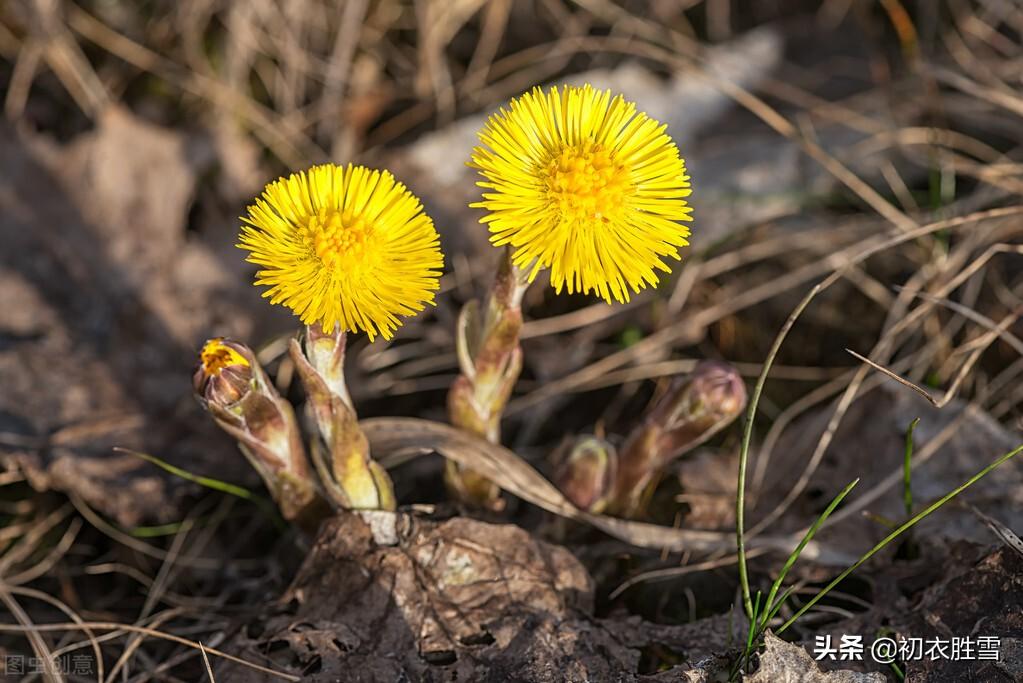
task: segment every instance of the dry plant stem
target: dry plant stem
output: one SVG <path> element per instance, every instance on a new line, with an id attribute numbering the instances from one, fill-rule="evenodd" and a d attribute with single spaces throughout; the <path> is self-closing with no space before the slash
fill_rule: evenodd
<path id="1" fill-rule="evenodd" d="M 461 373 L 452 384 L 448 397 L 448 409 L 452 424 L 496 444 L 500 443 L 500 420 L 522 367 L 522 353 L 519 341 L 522 324 L 521 300 L 528 286 L 526 275 L 512 264 L 510 251 L 505 249 L 488 299 L 486 311 L 481 314 L 477 301 L 468 302 L 460 313 L 456 335 L 458 357 Z M 445 481 L 450 492 L 463 502 L 493 510 L 500 510 L 504 504 L 497 485 L 477 472 L 448 460 L 446 464 Z"/>
<path id="2" fill-rule="evenodd" d="M 261 476 L 284 517 L 314 531 L 324 512 L 308 463 L 299 428 L 291 405 L 279 395 L 250 349 L 239 343 L 218 339 L 206 343 L 201 354 L 202 361 L 194 377 L 196 395 L 220 428 L 236 439 L 242 452 Z"/>
<path id="3" fill-rule="evenodd" d="M 345 383 L 343 368 L 347 335 L 337 326 L 332 334 L 325 333 L 317 326 L 306 327 L 303 346 L 292 338 L 289 347 L 289 353 L 307 395 L 307 409 L 318 428 L 320 439 L 313 444 L 313 459 L 327 494 L 340 506 L 349 509 L 373 509 L 394 510 L 396 506 L 392 482 L 382 467 L 372 460 L 367 440 L 361 429 Z"/>
<path id="4" fill-rule="evenodd" d="M 641 424 L 628 437 L 621 451 L 608 507 L 610 512 L 631 517 L 641 512 L 641 501 L 647 499 L 646 492 L 658 473 L 672 460 L 704 442 L 729 424 L 739 415 L 746 405 L 746 392 L 739 373 L 728 364 L 712 361 L 703 361 L 689 375 L 675 380 L 664 397 L 654 405 Z"/>

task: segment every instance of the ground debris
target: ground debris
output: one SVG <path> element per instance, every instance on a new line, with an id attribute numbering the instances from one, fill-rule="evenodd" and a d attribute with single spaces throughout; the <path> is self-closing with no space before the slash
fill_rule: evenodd
<path id="1" fill-rule="evenodd" d="M 242 637 L 236 644 L 243 654 L 266 653 L 277 666 L 302 672 L 305 681 L 355 680 L 366 681 L 421 680 L 469 681 L 490 680 L 552 681 L 644 680 L 638 673 L 641 646 L 662 639 L 636 620 L 619 626 L 593 617 L 593 581 L 568 550 L 536 540 L 518 526 L 488 524 L 462 517 L 439 522 L 397 513 L 398 545 L 378 547 L 368 526 L 358 515 L 344 514 L 328 521 L 294 582 L 279 602 L 289 608 L 266 618 L 258 627 L 259 637 Z M 250 671 L 237 670 L 223 680 L 252 680 Z M 680 676 L 700 673 L 677 666 L 672 671 Z"/>
<path id="2" fill-rule="evenodd" d="M 991 551 L 981 546 L 963 543 L 954 545 L 945 562 L 946 577 L 925 591 L 917 604 L 892 616 L 892 622 L 902 636 L 945 641 L 949 657 L 925 657 L 907 663 L 906 676 L 915 683 L 954 683 L 972 681 L 1023 681 L 1023 558 L 1009 547 L 1003 546 Z M 997 638 L 998 660 L 980 659 L 977 639 L 984 637 Z M 970 638 L 973 644 L 969 659 L 960 647 L 960 660 L 952 661 L 952 640 Z"/>
<path id="3" fill-rule="evenodd" d="M 808 653 L 802 647 L 786 642 L 768 632 L 765 636 L 766 649 L 759 657 L 759 666 L 756 672 L 744 679 L 751 683 L 883 683 L 887 680 L 882 673 L 861 673 L 850 671 L 839 671 L 823 672 Z"/>

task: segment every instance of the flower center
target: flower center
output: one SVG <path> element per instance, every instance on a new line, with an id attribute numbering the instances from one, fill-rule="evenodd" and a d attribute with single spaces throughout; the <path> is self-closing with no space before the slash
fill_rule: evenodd
<path id="1" fill-rule="evenodd" d="M 212 376 L 218 375 L 224 368 L 234 365 L 249 366 L 249 362 L 238 352 L 225 344 L 222 338 L 216 338 L 208 341 L 201 350 L 201 363 L 206 374 Z"/>
<path id="2" fill-rule="evenodd" d="M 550 202 L 558 208 L 565 219 L 574 222 L 607 221 L 621 210 L 624 201 L 632 186 L 626 167 L 614 160 L 608 150 L 601 145 L 587 141 L 563 149 L 547 165 L 546 185 Z"/>
<path id="3" fill-rule="evenodd" d="M 306 242 L 312 249 L 325 267 L 332 269 L 360 261 L 365 255 L 367 242 L 371 239 L 372 229 L 362 217 L 353 215 L 349 212 L 342 213 L 336 210 L 321 209 L 318 214 L 310 217 L 305 236 Z"/>

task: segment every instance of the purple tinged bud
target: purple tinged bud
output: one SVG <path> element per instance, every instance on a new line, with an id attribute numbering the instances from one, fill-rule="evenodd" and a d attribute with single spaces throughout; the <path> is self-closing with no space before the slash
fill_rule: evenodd
<path id="1" fill-rule="evenodd" d="M 621 450 L 618 473 L 610 500 L 610 508 L 617 513 L 631 516 L 636 514 L 645 489 L 653 482 L 656 474 L 674 459 L 700 445 L 733 422 L 745 408 L 748 396 L 740 374 L 725 362 L 703 361 L 689 374 L 673 381 L 667 392 L 648 412 L 642 423 L 629 434 Z"/>
<path id="2" fill-rule="evenodd" d="M 569 444 L 569 449 L 555 475 L 555 483 L 568 499 L 578 508 L 589 512 L 598 513 L 605 507 L 608 495 L 617 473 L 617 453 L 613 445 L 600 438 L 592 436 L 584 436 L 577 439 Z"/>
<path id="3" fill-rule="evenodd" d="M 702 361 L 688 376 L 675 380 L 665 395 L 651 410 L 644 426 L 655 428 L 661 432 L 657 444 L 659 462 L 664 464 L 704 442 L 736 419 L 746 407 L 747 395 L 744 382 L 735 368 L 725 363 L 717 361 Z"/>

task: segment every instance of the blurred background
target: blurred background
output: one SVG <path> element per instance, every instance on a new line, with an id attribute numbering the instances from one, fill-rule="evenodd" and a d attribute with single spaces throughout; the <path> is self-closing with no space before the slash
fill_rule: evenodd
<path id="1" fill-rule="evenodd" d="M 805 312 L 782 349 L 764 395 L 756 437 L 768 454 L 753 463 L 751 504 L 772 507 L 804 472 L 807 478 L 775 523 L 797 529 L 853 476 L 867 476 L 867 489 L 898 464 L 908 421 L 931 408 L 911 391 L 873 373 L 861 389 L 871 401 L 833 407 L 862 366 L 847 348 L 887 366 L 950 405 L 919 433 L 961 456 L 961 465 L 919 475 L 925 491 L 946 492 L 1015 439 L 1021 404 L 1023 278 L 1018 257 L 1023 226 L 1013 213 L 957 222 L 958 217 L 1018 205 L 1023 187 L 1023 10 L 1016 0 L 256 0 L 115 1 L 13 0 L 0 5 L 0 71 L 4 119 L 0 126 L 0 457 L 9 469 L 2 483 L 23 486 L 12 518 L 70 532 L 80 515 L 128 530 L 175 522 L 194 506 L 199 490 L 111 447 L 140 448 L 191 471 L 250 484 L 255 481 L 231 442 L 213 429 L 190 396 L 195 351 L 208 336 L 231 336 L 258 347 L 283 391 L 293 391 L 288 364 L 277 364 L 297 322 L 286 310 L 268 305 L 251 284 L 255 270 L 234 245 L 241 214 L 269 180 L 323 161 L 388 167 L 421 198 L 441 231 L 447 263 L 437 306 L 402 329 L 393 343 L 354 341 L 349 361 L 350 386 L 361 415 L 407 415 L 443 420 L 445 392 L 457 371 L 452 331 L 461 303 L 486 291 L 497 257 L 470 203 L 479 193 L 467 161 L 484 116 L 534 85 L 586 82 L 619 91 L 669 127 L 693 175 L 694 230 L 684 263 L 659 286 L 618 307 L 533 286 L 526 303 L 525 370 L 506 420 L 506 443 L 548 473 L 548 455 L 570 433 L 624 434 L 670 378 L 703 358 L 728 359 L 752 382 L 783 322 L 810 287 L 865 249 L 937 220 L 952 222 L 852 267 Z M 683 499 L 687 525 L 730 529 L 736 433 L 733 429 L 670 475 L 697 484 Z M 395 476 L 402 503 L 442 500 L 437 461 Z M 1019 469 L 1008 470 L 988 494 L 1004 522 L 1023 522 Z M 835 414 L 841 423 L 833 447 L 808 470 L 806 465 Z M 982 415 L 976 429 L 945 429 L 968 402 Z M 979 533 L 968 515 L 956 534 Z M 24 491 L 61 491 L 51 500 Z"/>

